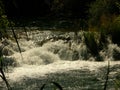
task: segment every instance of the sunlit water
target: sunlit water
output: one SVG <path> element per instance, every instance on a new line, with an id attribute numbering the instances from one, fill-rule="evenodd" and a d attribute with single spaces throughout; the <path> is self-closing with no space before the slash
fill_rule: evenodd
<path id="1" fill-rule="evenodd" d="M 53 87 L 56 87 L 49 82 L 56 82 L 60 84 L 63 89 L 64 90 L 103 90 L 106 76 L 108 61 L 109 59 L 110 61 L 110 65 L 111 71 L 109 76 L 109 80 L 107 90 L 115 90 L 115 85 L 114 80 L 116 80 L 117 74 L 118 73 L 119 73 L 120 62 L 115 60 L 113 56 L 113 50 L 117 50 L 117 52 L 120 52 L 120 47 L 108 40 L 108 46 L 107 50 L 102 50 L 99 52 L 101 57 L 105 60 L 104 61 L 100 62 L 95 61 L 96 58 L 92 56 L 89 52 L 87 47 L 84 42 L 84 37 L 82 36 L 83 32 L 80 32 L 78 35 L 80 36 L 80 40 L 76 41 L 73 32 L 66 33 L 61 32 L 39 31 L 36 32 L 28 32 L 30 40 L 29 41 L 25 40 L 25 35 L 24 38 L 19 39 L 19 43 L 22 51 L 22 57 L 17 47 L 16 43 L 12 41 L 8 41 L 9 45 L 5 47 L 8 51 L 9 56 L 5 56 L 5 60 L 8 64 L 8 68 L 5 73 L 8 80 L 12 88 L 12 90 L 40 90 L 43 84 L 47 84 L 44 90 L 54 90 Z M 1 78 L 0 83 L 1 83 L 0 87 L 0 90 L 7 90 L 7 89 L 4 83 Z"/>

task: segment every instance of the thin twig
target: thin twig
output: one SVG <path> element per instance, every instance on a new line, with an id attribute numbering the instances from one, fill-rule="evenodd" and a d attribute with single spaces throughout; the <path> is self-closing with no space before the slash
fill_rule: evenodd
<path id="1" fill-rule="evenodd" d="M 109 79 L 110 67 L 110 61 L 108 59 L 108 65 L 107 69 L 106 80 L 104 85 L 104 89 L 102 90 L 107 90 L 107 84 Z"/>
<path id="2" fill-rule="evenodd" d="M 22 61 L 23 59 L 22 52 L 18 41 L 17 38 L 16 34 L 15 33 L 14 29 L 10 21 L 10 24 L 12 31 L 14 37 L 18 47 L 19 51 L 21 55 Z"/>
<path id="3" fill-rule="evenodd" d="M 8 89 L 9 90 L 11 90 L 10 84 L 8 82 L 4 73 L 3 68 L 3 63 L 1 58 L 0 63 L 0 73 L 1 73 L 0 77 L 2 78 L 6 85 Z M 0 57 L 1 57 L 1 56 L 0 55 Z"/>

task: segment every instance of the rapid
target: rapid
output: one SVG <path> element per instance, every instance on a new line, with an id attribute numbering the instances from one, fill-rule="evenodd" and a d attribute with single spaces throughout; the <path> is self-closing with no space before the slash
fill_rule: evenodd
<path id="1" fill-rule="evenodd" d="M 116 57 L 119 57 L 120 53 L 120 47 L 116 44 L 112 43 L 110 38 L 108 37 L 107 41 L 108 39 L 107 49 L 104 49 L 99 52 L 100 57 L 101 57 L 105 60 L 101 61 L 96 61 L 96 57 L 92 56 L 87 47 L 84 41 L 84 39 L 83 34 L 86 32 L 82 31 L 78 32 L 78 39 L 76 39 L 75 34 L 74 32 L 69 32 L 51 31 L 45 30 L 47 31 L 33 31 L 27 32 L 29 40 L 26 40 L 26 36 L 22 33 L 18 34 L 18 39 L 22 53 L 20 55 L 16 42 L 13 40 L 5 40 L 9 44 L 3 49 L 4 59 L 5 65 L 7 65 L 7 69 L 5 69 L 5 74 L 10 85 L 12 89 L 13 90 L 40 90 L 43 85 L 46 84 L 44 90 L 54 90 L 55 84 L 54 86 L 51 82 L 56 82 L 60 84 L 63 89 L 64 90 L 103 90 L 106 76 L 108 61 L 110 61 L 110 71 L 108 85 L 107 90 L 115 90 L 115 80 L 120 78 L 118 74 L 120 73 L 120 61 L 116 59 L 114 53 L 118 55 Z M 0 81 L 0 90 L 7 90 L 7 89 L 4 82 L 1 78 Z M 114 52 L 116 51 L 117 53 Z"/>

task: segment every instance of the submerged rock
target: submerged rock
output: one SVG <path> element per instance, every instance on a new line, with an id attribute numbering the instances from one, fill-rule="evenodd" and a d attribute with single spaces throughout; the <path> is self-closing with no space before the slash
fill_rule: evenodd
<path id="1" fill-rule="evenodd" d="M 113 58 L 116 60 L 120 60 L 120 52 L 119 51 L 114 49 L 113 52 Z"/>
<path id="2" fill-rule="evenodd" d="M 77 51 L 73 51 L 72 60 L 78 60 L 79 58 L 79 52 Z"/>
<path id="3" fill-rule="evenodd" d="M 74 50 L 68 49 L 61 49 L 58 53 L 58 54 L 60 58 L 60 59 L 65 60 L 78 60 L 79 58 L 79 52 Z"/>
<path id="4" fill-rule="evenodd" d="M 2 54 L 8 56 L 9 56 L 15 53 L 7 47 L 5 47 L 4 49 L 3 47 Z"/>

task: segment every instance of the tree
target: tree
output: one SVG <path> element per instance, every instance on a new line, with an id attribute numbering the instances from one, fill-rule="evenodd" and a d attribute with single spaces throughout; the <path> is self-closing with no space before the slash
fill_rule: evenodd
<path id="1" fill-rule="evenodd" d="M 108 26 L 106 25 L 110 23 L 108 22 L 110 22 L 115 18 L 113 17 L 119 13 L 119 10 L 117 6 L 116 7 L 116 2 L 119 2 L 119 0 L 97 0 L 91 4 L 90 7 L 89 12 L 90 16 L 89 17 L 89 21 L 92 26 Z"/>
<path id="2" fill-rule="evenodd" d="M 0 1 L 0 39 L 6 37 L 8 37 L 6 29 L 8 27 L 9 23 L 6 15 L 5 16 L 4 6 L 1 0 Z"/>
<path id="3" fill-rule="evenodd" d="M 89 11 L 90 14 L 89 19 L 89 29 L 91 30 L 95 30 L 100 31 L 100 32 L 108 35 L 108 33 L 110 37 L 111 36 L 113 44 L 114 43 L 118 43 L 116 44 L 120 45 L 120 39 L 119 41 L 120 35 L 119 36 L 120 32 L 120 11 L 119 7 L 120 9 L 120 3 L 119 5 L 120 1 L 118 0 L 96 0 L 95 2 L 91 4 Z"/>

